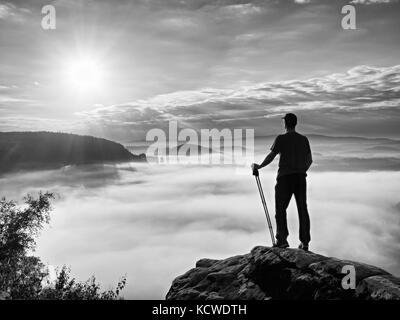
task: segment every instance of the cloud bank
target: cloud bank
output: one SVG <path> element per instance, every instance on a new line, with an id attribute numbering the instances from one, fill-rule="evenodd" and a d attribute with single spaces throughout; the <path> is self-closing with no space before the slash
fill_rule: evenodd
<path id="1" fill-rule="evenodd" d="M 400 137 L 398 123 L 400 115 L 400 65 L 388 67 L 357 66 L 344 73 L 339 73 L 303 80 L 271 82 L 231 89 L 206 89 L 195 91 L 185 91 L 162 95 L 155 98 L 101 108 L 79 114 L 86 118 L 89 127 L 94 131 L 99 128 L 108 135 L 127 140 L 143 139 L 147 130 L 154 128 L 167 128 L 167 120 L 178 120 L 182 127 L 199 128 L 256 128 L 256 135 L 272 134 L 281 128 L 279 117 L 286 112 L 296 112 L 299 116 L 302 130 L 311 133 L 327 134 L 340 136 L 347 135 L 385 136 Z"/>
<path id="2" fill-rule="evenodd" d="M 265 218 L 254 179 L 250 174 L 240 174 L 231 166 L 164 165 L 125 164 L 116 166 L 67 167 L 62 170 L 22 173 L 0 177 L 0 188 L 4 197 L 19 199 L 28 192 L 48 189 L 60 195 L 55 202 L 50 226 L 40 236 L 37 254 L 47 263 L 54 266 L 69 265 L 78 279 L 85 280 L 94 273 L 107 289 L 126 273 L 129 284 L 124 293 L 126 298 L 145 299 L 163 299 L 173 279 L 194 266 L 195 261 L 203 257 L 222 258 L 247 252 L 256 245 L 270 245 Z M 399 166 L 392 168 L 387 164 L 393 156 L 398 159 L 400 142 L 386 139 L 339 139 L 311 136 L 310 141 L 316 158 L 308 178 L 308 191 L 312 233 L 311 247 L 314 252 L 345 259 L 351 259 L 379 266 L 400 276 L 400 231 Z M 260 173 L 271 217 L 274 215 L 274 189 L 277 161 Z M 298 223 L 294 200 L 288 209 L 289 241 L 294 248 L 298 242 Z M 256 161 L 261 160 L 272 142 L 263 137 L 256 147 Z"/>
<path id="3" fill-rule="evenodd" d="M 235 175 L 230 168 L 180 167 L 163 167 L 139 168 L 137 172 L 119 171 L 119 179 L 91 188 L 88 180 L 86 186 L 72 187 L 64 185 L 60 179 L 51 188 L 59 191 L 62 196 L 54 205 L 51 227 L 44 230 L 39 240 L 38 254 L 48 263 L 54 266 L 69 265 L 77 277 L 84 280 L 94 273 L 107 289 L 126 273 L 129 285 L 124 293 L 126 298 L 145 299 L 163 299 L 173 279 L 194 266 L 195 261 L 203 257 L 220 258 L 247 252 L 255 245 L 269 245 L 265 219 L 256 186 L 252 176 Z M 361 261 L 380 266 L 398 275 L 400 271 L 398 202 L 399 173 L 342 173 L 339 180 L 337 173 L 313 173 L 309 179 L 309 202 L 312 225 L 312 250 L 322 254 Z M 273 215 L 273 200 L 274 172 L 268 171 L 263 173 L 262 180 L 271 214 Z M 297 215 L 293 202 L 288 210 L 291 246 L 297 246 Z M 41 175 L 20 176 L 24 181 L 23 191 L 39 189 L 28 186 L 34 181 L 43 181 Z M 0 181 L 1 185 L 7 183 L 8 189 L 15 190 L 13 179 Z"/>

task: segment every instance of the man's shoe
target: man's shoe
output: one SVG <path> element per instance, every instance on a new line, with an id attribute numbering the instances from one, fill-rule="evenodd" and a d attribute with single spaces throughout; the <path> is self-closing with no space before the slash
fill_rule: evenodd
<path id="1" fill-rule="evenodd" d="M 276 242 L 273 246 L 273 247 L 278 248 L 287 248 L 289 247 L 289 243 L 287 241 L 283 242 L 278 242 L 280 241 Z"/>
<path id="2" fill-rule="evenodd" d="M 309 248 L 308 244 L 300 243 L 299 247 L 298 248 L 302 250 L 307 251 L 309 250 Z"/>

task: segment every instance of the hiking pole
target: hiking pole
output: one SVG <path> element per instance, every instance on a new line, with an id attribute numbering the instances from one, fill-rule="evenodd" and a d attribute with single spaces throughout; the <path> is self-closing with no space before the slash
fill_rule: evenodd
<path id="1" fill-rule="evenodd" d="M 254 167 L 252 167 L 253 171 L 253 175 L 255 176 L 256 181 L 259 191 L 261 199 L 264 209 L 271 237 L 272 243 L 274 246 L 275 244 L 275 239 L 272 225 L 269 214 L 266 202 L 263 191 L 261 183 L 259 177 L 259 173 L 258 169 L 254 169 Z"/>

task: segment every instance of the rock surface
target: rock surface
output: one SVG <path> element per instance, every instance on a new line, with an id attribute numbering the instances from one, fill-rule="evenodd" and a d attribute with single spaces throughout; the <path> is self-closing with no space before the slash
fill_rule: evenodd
<path id="1" fill-rule="evenodd" d="M 400 279 L 379 268 L 358 262 L 338 259 L 296 249 L 284 249 L 264 247 L 256 247 L 248 254 L 236 256 L 221 260 L 203 259 L 197 262 L 196 267 L 175 279 L 166 297 L 167 300 L 217 300 L 221 299 L 238 300 L 275 300 L 280 299 L 297 300 L 301 299 L 318 300 L 335 299 L 400 300 Z M 348 273 L 342 273 L 342 268 L 347 265 L 354 266 L 355 274 L 355 289 L 343 289 L 342 280 Z"/>

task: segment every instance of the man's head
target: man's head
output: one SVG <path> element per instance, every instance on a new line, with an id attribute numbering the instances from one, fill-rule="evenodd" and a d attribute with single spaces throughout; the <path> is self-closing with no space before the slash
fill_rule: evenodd
<path id="1" fill-rule="evenodd" d="M 295 129 L 295 128 L 297 124 L 297 117 L 296 115 L 292 113 L 288 113 L 283 117 L 281 118 L 284 119 L 285 127 L 286 129 L 291 130 Z"/>

